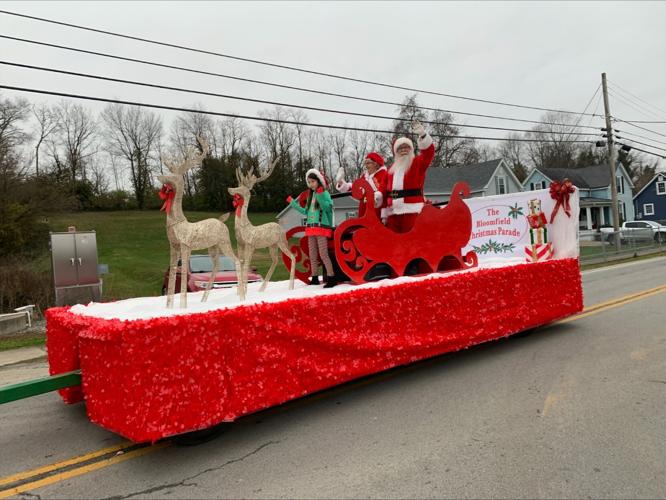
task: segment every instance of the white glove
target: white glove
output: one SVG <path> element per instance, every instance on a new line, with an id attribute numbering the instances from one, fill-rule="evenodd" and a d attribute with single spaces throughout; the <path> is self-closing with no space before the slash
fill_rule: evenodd
<path id="1" fill-rule="evenodd" d="M 423 136 L 426 132 L 424 127 L 419 121 L 415 120 L 412 124 L 411 126 L 412 132 L 416 134 L 419 138 Z"/>
<path id="2" fill-rule="evenodd" d="M 336 174 L 336 183 L 341 183 L 339 182 L 344 181 L 345 173 L 343 167 L 339 167 Z"/>
<path id="3" fill-rule="evenodd" d="M 377 207 L 381 206 L 383 198 L 382 193 L 379 191 L 375 191 L 374 194 L 374 199 L 375 207 Z"/>
<path id="4" fill-rule="evenodd" d="M 347 182 L 343 180 L 336 182 L 336 189 L 340 192 L 345 193 L 349 191 L 351 189 L 352 185 L 351 183 L 347 183 Z"/>

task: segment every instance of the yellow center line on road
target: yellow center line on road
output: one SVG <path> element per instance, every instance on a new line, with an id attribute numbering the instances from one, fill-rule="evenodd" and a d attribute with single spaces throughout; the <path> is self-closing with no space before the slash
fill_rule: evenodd
<path id="1" fill-rule="evenodd" d="M 581 313 L 557 321 L 551 324 L 553 325 L 566 323 L 574 321 L 606 311 L 610 309 L 624 305 L 646 298 L 653 296 L 666 291 L 666 285 L 662 285 L 657 287 L 621 297 L 617 298 L 585 308 Z"/>
<path id="2" fill-rule="evenodd" d="M 170 445 L 170 442 L 162 442 L 155 445 L 142 447 L 134 450 L 71 469 L 0 491 L 0 499 L 16 495 L 98 470 L 114 464 L 145 455 Z M 127 442 L 47 466 L 16 474 L 0 479 L 0 485 L 9 484 L 50 472 L 83 462 L 89 461 L 115 451 L 120 451 L 137 445 Z M 609 300 L 586 308 L 580 313 L 552 323 L 548 326 L 574 321 L 662 293 L 666 291 L 666 284 L 658 287 Z M 310 402 L 318 400 L 327 395 L 330 396 L 331 392 L 335 393 L 335 388 L 308 398 Z M 360 385 L 367 385 L 372 381 L 365 381 Z M 384 378 L 382 374 L 378 374 L 380 380 Z"/>
<path id="3" fill-rule="evenodd" d="M 120 455 L 116 455 L 110 458 L 76 468 L 15 487 L 0 491 L 0 499 L 7 498 L 27 491 L 32 490 L 75 477 L 118 463 L 147 454 L 170 445 L 167 441 L 151 446 L 144 447 Z"/>
<path id="4" fill-rule="evenodd" d="M 134 443 L 129 442 L 126 442 L 105 448 L 83 455 L 45 466 L 31 470 L 11 475 L 0 479 L 0 486 L 12 483 L 69 466 L 79 463 L 88 461 L 104 455 L 122 450 L 134 445 Z"/>

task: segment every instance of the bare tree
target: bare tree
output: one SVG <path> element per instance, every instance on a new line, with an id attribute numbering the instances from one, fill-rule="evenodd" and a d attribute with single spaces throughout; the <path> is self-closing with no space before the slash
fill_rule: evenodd
<path id="1" fill-rule="evenodd" d="M 63 101 L 55 108 L 60 125 L 51 144 L 51 154 L 55 162 L 62 168 L 66 169 L 72 188 L 79 176 L 86 180 L 86 164 L 90 157 L 96 153 L 94 142 L 97 124 L 94 118 L 87 109 L 80 105 L 71 103 L 67 101 Z"/>
<path id="2" fill-rule="evenodd" d="M 313 145 L 313 152 L 315 168 L 325 172 L 326 167 L 331 161 L 331 146 L 327 136 L 321 129 L 317 129 L 311 137 L 311 141 Z"/>
<path id="3" fill-rule="evenodd" d="M 217 122 L 217 134 L 219 137 L 219 145 L 220 151 L 213 150 L 213 155 L 218 155 L 231 156 L 238 152 L 242 147 L 242 141 L 251 135 L 246 125 L 240 119 L 231 117 Z"/>
<path id="4" fill-rule="evenodd" d="M 177 151 L 180 156 L 184 157 L 189 147 L 193 147 L 201 153 L 203 151 L 202 146 L 196 138 L 201 137 L 207 144 L 211 145 L 212 155 L 217 155 L 219 147 L 215 132 L 215 124 L 211 116 L 200 112 L 195 111 L 193 112 L 184 112 L 178 115 L 172 124 L 170 138 Z M 192 198 L 196 190 L 195 172 L 189 169 L 185 175 L 185 191 L 188 197 Z M 193 109 L 203 111 L 204 106 L 198 103 L 193 105 Z"/>
<path id="5" fill-rule="evenodd" d="M 17 126 L 28 118 L 29 110 L 29 104 L 27 100 L 23 99 L 4 99 L 0 101 L 0 147 L 7 148 L 15 146 L 22 143 L 28 136 L 23 129 Z"/>
<path id="6" fill-rule="evenodd" d="M 556 168 L 570 168 L 576 166 L 576 159 L 578 152 L 578 147 L 576 143 L 565 142 L 579 139 L 574 123 L 575 117 L 563 113 L 549 112 L 542 116 L 541 121 L 549 123 L 533 127 L 533 132 L 526 133 L 526 137 L 535 141 L 528 143 L 527 154 L 535 167 Z"/>
<path id="7" fill-rule="evenodd" d="M 35 173 L 39 176 L 39 154 L 41 145 L 46 139 L 59 130 L 60 124 L 57 111 L 43 103 L 37 105 L 33 105 L 32 112 L 37 122 L 37 130 L 35 134 L 36 141 L 35 148 Z"/>
<path id="8" fill-rule="evenodd" d="M 260 136 L 268 157 L 272 158 L 279 157 L 286 157 L 296 142 L 296 135 L 294 129 L 290 124 L 277 122 L 264 122 L 259 126 L 260 132 Z M 282 108 L 277 106 L 272 110 L 259 112 L 259 117 L 279 120 L 286 120 L 289 114 Z"/>
<path id="9" fill-rule="evenodd" d="M 124 159 L 129 165 L 131 181 L 139 208 L 144 208 L 147 191 L 151 185 L 153 166 L 153 158 L 157 155 L 162 131 L 162 121 L 156 114 L 139 107 L 127 107 L 117 104 L 111 104 L 101 113 L 106 126 L 108 152 L 115 156 Z"/>
<path id="10" fill-rule="evenodd" d="M 334 173 L 338 168 L 342 167 L 346 173 L 350 169 L 347 158 L 348 135 L 348 131 L 343 129 L 331 129 L 328 135 L 328 139 L 330 143 L 332 154 L 337 164 L 334 168 L 330 161 L 325 167 L 325 172 L 329 179 L 334 178 Z"/>
<path id="11" fill-rule="evenodd" d="M 10 191 L 23 174 L 23 169 L 19 165 L 21 162 L 20 155 L 17 149 L 27 138 L 27 135 L 19 125 L 27 119 L 29 111 L 29 103 L 24 99 L 0 99 L 0 206 L 2 206 Z"/>
<path id="12" fill-rule="evenodd" d="M 509 133 L 506 141 L 502 141 L 498 149 L 498 155 L 507 162 L 514 173 L 521 182 L 527 177 L 527 164 L 525 142 L 517 140 L 522 136 L 516 133 Z"/>
<path id="13" fill-rule="evenodd" d="M 350 166 L 351 172 L 346 172 L 349 177 L 357 178 L 360 177 L 363 171 L 363 162 L 367 154 L 373 149 L 374 137 L 372 132 L 354 130 L 349 133 L 350 157 Z"/>

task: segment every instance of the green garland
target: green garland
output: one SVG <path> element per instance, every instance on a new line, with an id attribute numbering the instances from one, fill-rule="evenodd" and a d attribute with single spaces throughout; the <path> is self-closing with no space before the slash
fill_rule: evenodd
<path id="1" fill-rule="evenodd" d="M 485 243 L 480 246 L 473 246 L 474 251 L 478 254 L 496 253 L 494 254 L 513 252 L 515 249 L 515 245 L 512 243 L 508 244 L 496 242 L 490 239 Z"/>

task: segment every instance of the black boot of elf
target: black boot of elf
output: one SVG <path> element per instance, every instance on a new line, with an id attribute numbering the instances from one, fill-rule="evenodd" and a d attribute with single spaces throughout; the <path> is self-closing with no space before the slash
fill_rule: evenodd
<path id="1" fill-rule="evenodd" d="M 313 276 L 310 281 L 309 285 L 318 285 L 320 284 L 319 277 L 317 276 Z"/>
<path id="2" fill-rule="evenodd" d="M 326 283 L 323 288 L 331 288 L 337 285 L 338 284 L 337 280 L 335 276 L 327 276 L 326 279 Z"/>

